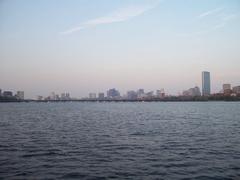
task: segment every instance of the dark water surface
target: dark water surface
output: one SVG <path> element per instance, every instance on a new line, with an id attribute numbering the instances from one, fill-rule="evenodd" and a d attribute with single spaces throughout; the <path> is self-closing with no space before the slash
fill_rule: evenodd
<path id="1" fill-rule="evenodd" d="M 86 103 L 69 102 L 65 103 L 0 103 L 0 179 L 148 179 L 167 179 L 171 180 L 178 179 L 240 179 L 240 102 L 173 102 L 169 103 L 149 102 L 142 103 L 138 102 L 126 103 Z"/>

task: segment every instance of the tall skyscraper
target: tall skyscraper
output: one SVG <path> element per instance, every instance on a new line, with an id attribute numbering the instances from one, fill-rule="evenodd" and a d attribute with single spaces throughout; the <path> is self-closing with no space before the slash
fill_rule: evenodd
<path id="1" fill-rule="evenodd" d="M 204 71 L 202 73 L 202 95 L 205 96 L 209 96 L 211 92 L 210 79 L 210 72 Z"/>

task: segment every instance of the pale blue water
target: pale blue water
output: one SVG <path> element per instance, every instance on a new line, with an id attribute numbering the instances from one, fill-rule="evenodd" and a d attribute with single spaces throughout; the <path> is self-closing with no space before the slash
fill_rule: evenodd
<path id="1" fill-rule="evenodd" d="M 65 103 L 0 103 L 0 179 L 171 179 L 240 179 L 240 102 L 159 102 L 101 103 L 93 102 L 87 103 L 67 102 Z"/>

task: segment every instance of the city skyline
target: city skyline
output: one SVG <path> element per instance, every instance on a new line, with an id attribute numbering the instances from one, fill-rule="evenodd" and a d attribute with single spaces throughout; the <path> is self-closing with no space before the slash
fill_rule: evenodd
<path id="1" fill-rule="evenodd" d="M 111 1 L 107 0 L 79 1 L 58 1 L 54 0 L 46 1 L 35 1 L 25 0 L 20 2 L 16 1 L 0 1 L 0 24 L 0 88 L 12 90 L 19 89 L 24 91 L 27 98 L 34 98 L 40 94 L 47 96 L 51 92 L 70 92 L 73 97 L 86 97 L 91 92 L 102 92 L 111 87 L 115 87 L 123 92 L 133 89 L 143 88 L 148 91 L 164 88 L 168 94 L 177 95 L 186 89 L 197 86 L 201 87 L 201 77 L 198 73 L 204 70 L 211 72 L 211 92 L 216 93 L 222 89 L 222 84 L 238 85 L 240 77 L 239 66 L 240 53 L 238 49 L 240 45 L 240 4 L 238 0 L 186 1 L 180 0 L 147 0 Z"/>
<path id="2" fill-rule="evenodd" d="M 200 97 L 221 96 L 239 96 L 240 92 L 240 85 L 234 85 L 227 83 L 222 84 L 222 89 L 217 92 L 211 92 L 212 87 L 211 78 L 210 72 L 206 71 L 202 71 L 201 74 L 202 85 L 201 87 L 202 91 L 201 92 L 199 86 L 192 87 L 187 90 L 182 90 L 182 92 L 176 95 L 165 92 L 164 88 L 157 89 L 153 91 L 145 91 L 145 89 L 141 87 L 136 90 L 128 90 L 123 93 L 115 88 L 111 88 L 107 90 L 99 92 L 95 92 L 93 91 L 89 92 L 88 96 L 76 97 L 71 97 L 69 92 L 61 92 L 61 94 L 56 93 L 53 91 L 47 96 L 42 95 L 38 95 L 34 98 L 29 99 L 34 99 L 42 101 L 43 100 L 67 100 L 90 99 L 97 99 L 101 100 L 114 99 L 125 99 L 132 100 L 136 99 L 140 100 L 156 98 L 163 99 L 166 97 L 172 97 L 176 96 L 179 97 L 183 96 L 188 97 Z M 25 98 L 24 91 L 17 91 L 14 96 L 12 91 L 8 90 L 4 90 L 0 89 L 0 97 L 7 98 L 16 98 L 19 100 L 24 100 Z"/>
<path id="3" fill-rule="evenodd" d="M 60 95 L 55 91 L 51 91 L 51 93 L 47 95 L 41 93 L 32 97 L 26 96 L 24 95 L 24 91 L 22 90 L 17 90 L 15 96 L 18 97 L 24 97 L 22 98 L 23 100 L 25 96 L 27 99 L 41 99 L 39 100 L 46 99 L 53 100 L 58 99 L 65 100 L 69 100 L 72 98 L 76 99 L 83 98 L 88 98 L 93 99 L 97 98 L 112 97 L 116 96 L 117 97 L 128 97 L 130 93 L 131 95 L 129 96 L 135 96 L 135 93 L 142 92 L 139 94 L 146 94 L 144 95 L 150 94 L 150 96 L 154 96 L 159 97 L 163 92 L 164 96 L 208 96 L 221 93 L 231 95 L 231 87 L 235 88 L 239 88 L 240 86 L 236 84 L 232 86 L 232 84 L 230 83 L 222 83 L 221 88 L 216 91 L 217 92 L 212 92 L 212 84 L 210 72 L 206 71 L 202 71 L 201 74 L 201 86 L 197 85 L 195 85 L 195 87 L 190 88 L 187 90 L 183 90 L 183 89 L 176 94 L 172 94 L 168 92 L 165 91 L 165 87 L 158 88 L 153 91 L 153 89 L 146 89 L 142 87 L 138 87 L 136 91 L 132 89 L 133 90 L 127 89 L 122 95 L 122 91 L 117 88 L 118 89 L 112 88 L 111 88 L 107 90 L 106 89 L 102 91 L 94 91 L 88 92 L 88 94 L 84 96 L 75 96 L 70 98 L 70 93 L 61 91 Z M 7 88 L 7 89 L 3 91 L 4 90 L 0 88 L 0 96 L 5 93 L 9 94 L 6 96 L 12 96 L 13 98 L 13 92 Z M 234 90 L 237 92 L 240 90 Z M 109 95 L 112 94 L 114 95 Z"/>

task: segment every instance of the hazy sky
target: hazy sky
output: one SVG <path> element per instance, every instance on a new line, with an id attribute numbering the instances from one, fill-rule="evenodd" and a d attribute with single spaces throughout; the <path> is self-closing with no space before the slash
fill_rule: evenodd
<path id="1" fill-rule="evenodd" d="M 211 72 L 212 90 L 218 93 L 223 83 L 230 83 L 234 85 L 240 85 L 240 0 L 234 0 L 96 0 L 41 0 L 37 1 L 27 0 L 0 0 L 0 88 L 6 90 L 24 90 L 27 97 L 36 97 L 36 95 L 49 95 L 53 90 L 57 93 L 70 92 L 72 96 L 78 97 L 87 96 L 89 92 L 104 92 L 109 88 L 115 87 L 122 92 L 143 88 L 147 91 L 164 88 L 168 94 L 177 94 L 183 90 L 197 85 L 201 88 L 201 71 L 206 70 Z"/>

